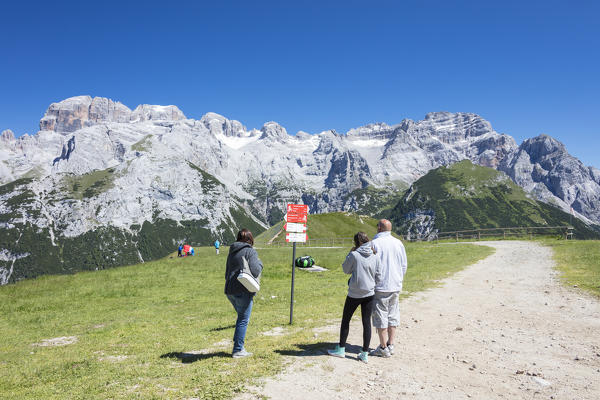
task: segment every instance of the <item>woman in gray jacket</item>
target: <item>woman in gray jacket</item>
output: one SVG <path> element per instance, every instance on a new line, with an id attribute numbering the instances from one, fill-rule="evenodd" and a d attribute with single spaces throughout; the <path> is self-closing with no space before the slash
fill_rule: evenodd
<path id="1" fill-rule="evenodd" d="M 371 322 L 370 320 L 373 309 L 374 301 L 374 291 L 375 285 L 381 278 L 381 271 L 379 258 L 375 256 L 371 246 L 370 240 L 364 232 L 358 232 L 354 237 L 354 246 L 349 253 L 342 265 L 343 271 L 347 274 L 351 274 L 348 284 L 348 293 L 343 310 L 343 314 L 340 331 L 340 340 L 335 349 L 327 351 L 330 355 L 343 358 L 345 357 L 345 346 L 349 331 L 349 326 L 352 316 L 360 304 L 361 310 L 363 330 L 363 346 L 361 351 L 358 356 L 359 360 L 366 363 L 368 362 L 368 353 L 371 336 Z"/>
<path id="2" fill-rule="evenodd" d="M 246 332 L 252 309 L 254 293 L 250 293 L 237 279 L 237 277 L 244 267 L 243 258 L 247 261 L 251 274 L 258 280 L 262 272 L 263 266 L 256 251 L 253 247 L 254 241 L 252 233 L 247 229 L 243 229 L 238 232 L 236 243 L 231 244 L 227 260 L 225 276 L 226 280 L 225 289 L 225 293 L 237 313 L 236 327 L 234 332 L 232 358 L 238 358 L 247 357 L 253 354 L 246 351 L 244 344 Z"/>

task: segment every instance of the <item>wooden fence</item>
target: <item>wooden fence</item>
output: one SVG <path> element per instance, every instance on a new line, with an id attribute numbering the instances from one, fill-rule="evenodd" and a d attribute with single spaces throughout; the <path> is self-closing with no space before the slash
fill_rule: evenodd
<path id="1" fill-rule="evenodd" d="M 508 238 L 518 238 L 533 239 L 534 236 L 561 236 L 565 239 L 574 239 L 573 227 L 569 226 L 544 226 L 542 227 L 519 227 L 491 228 L 442 232 L 433 233 L 423 237 L 406 238 L 411 241 L 452 240 L 458 241 L 461 240 L 479 240 L 491 238 L 507 239 Z"/>

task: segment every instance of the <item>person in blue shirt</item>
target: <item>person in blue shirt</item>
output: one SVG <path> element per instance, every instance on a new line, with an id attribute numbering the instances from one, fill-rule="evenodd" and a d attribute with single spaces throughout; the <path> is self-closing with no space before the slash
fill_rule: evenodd
<path id="1" fill-rule="evenodd" d="M 216 250 L 216 255 L 220 254 L 219 253 L 219 251 L 220 243 L 218 239 L 214 242 L 214 246 Z"/>
<path id="2" fill-rule="evenodd" d="M 183 253 L 183 246 L 181 243 L 178 248 L 178 257 L 182 257 L 183 256 L 182 251 Z"/>

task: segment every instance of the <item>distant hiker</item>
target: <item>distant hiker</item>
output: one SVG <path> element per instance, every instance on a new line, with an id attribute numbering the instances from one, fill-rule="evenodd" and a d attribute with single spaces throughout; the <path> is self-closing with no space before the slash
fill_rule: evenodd
<path id="1" fill-rule="evenodd" d="M 183 250 L 183 246 L 181 243 L 178 248 L 178 257 L 182 257 L 183 256 L 182 252 Z"/>
<path id="2" fill-rule="evenodd" d="M 240 358 L 253 355 L 247 352 L 244 345 L 246 332 L 249 321 L 253 303 L 254 293 L 249 292 L 237 279 L 240 272 L 244 270 L 244 258 L 247 263 L 250 272 L 254 278 L 259 278 L 263 268 L 262 262 L 258 257 L 256 250 L 252 247 L 254 243 L 253 235 L 249 230 L 244 228 L 238 232 L 236 241 L 230 247 L 227 259 L 225 276 L 226 280 L 225 287 L 225 293 L 237 313 L 237 318 L 233 341 L 233 345 L 232 358 Z"/>
<path id="3" fill-rule="evenodd" d="M 218 239 L 214 242 L 214 246 L 216 250 L 216 255 L 220 255 L 219 254 L 220 243 Z"/>
<path id="4" fill-rule="evenodd" d="M 407 269 L 407 257 L 402 242 L 391 235 L 392 223 L 385 219 L 378 221 L 377 228 L 378 232 L 372 240 L 373 249 L 381 262 L 382 278 L 375 287 L 375 295 L 373 317 L 373 324 L 377 330 L 380 342 L 379 346 L 370 355 L 389 357 L 394 354 L 395 329 L 399 324 L 399 294 L 402 289 L 403 278 Z"/>
<path id="5" fill-rule="evenodd" d="M 375 286 L 381 277 L 381 271 L 380 260 L 373 252 L 368 236 L 363 232 L 358 232 L 354 237 L 354 245 L 342 265 L 343 271 L 351 276 L 348 282 L 348 293 L 345 301 L 340 331 L 340 337 L 339 344 L 332 350 L 328 350 L 329 355 L 344 358 L 346 341 L 349 333 L 349 326 L 352 316 L 360 304 L 361 312 L 363 330 L 363 341 L 362 352 L 358 354 L 358 359 L 363 362 L 368 363 L 368 354 L 371 337 L 371 318 L 374 302 Z"/>
<path id="6" fill-rule="evenodd" d="M 190 250 L 191 246 L 187 244 L 186 243 L 183 247 L 183 251 L 184 257 L 190 255 Z"/>
<path id="7" fill-rule="evenodd" d="M 193 256 L 195 255 L 195 252 L 193 247 L 190 247 L 190 255 Z"/>

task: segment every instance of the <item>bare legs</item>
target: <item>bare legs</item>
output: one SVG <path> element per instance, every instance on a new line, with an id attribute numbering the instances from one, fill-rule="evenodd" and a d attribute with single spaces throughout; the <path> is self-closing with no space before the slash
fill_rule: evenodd
<path id="1" fill-rule="evenodd" d="M 388 328 L 377 328 L 378 338 L 379 336 L 380 344 L 381 348 L 386 348 L 388 344 L 394 344 L 396 327 L 394 326 L 388 326 Z"/>

